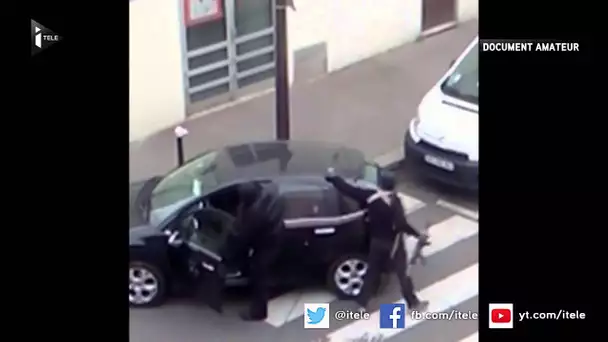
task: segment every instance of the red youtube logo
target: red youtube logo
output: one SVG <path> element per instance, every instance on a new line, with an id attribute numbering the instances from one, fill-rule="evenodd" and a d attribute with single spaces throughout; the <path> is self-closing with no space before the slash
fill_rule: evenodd
<path id="1" fill-rule="evenodd" d="M 501 304 L 489 304 L 489 328 L 494 329 L 512 329 L 514 324 L 513 319 L 513 315 L 514 305 L 511 303 L 505 303 Z"/>
<path id="2" fill-rule="evenodd" d="M 511 310 L 509 309 L 502 309 L 498 308 L 500 309 L 493 309 L 491 312 L 491 319 L 493 323 L 509 323 L 511 320 Z"/>

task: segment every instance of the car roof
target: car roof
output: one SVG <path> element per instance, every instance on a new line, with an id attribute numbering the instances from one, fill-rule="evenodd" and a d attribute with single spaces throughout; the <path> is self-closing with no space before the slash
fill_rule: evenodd
<path id="1" fill-rule="evenodd" d="M 336 172 L 347 179 L 355 179 L 361 177 L 366 161 L 364 155 L 359 150 L 325 142 L 291 141 L 274 141 L 254 142 L 228 146 L 205 152 L 187 161 L 184 165 L 195 163 L 198 159 L 210 157 L 209 164 L 205 165 L 204 177 L 210 180 L 198 195 L 169 206 L 173 208 L 163 221 L 174 215 L 178 208 L 183 208 L 212 193 L 243 182 L 253 180 L 261 181 L 268 180 L 278 181 L 280 191 L 293 191 L 297 189 L 289 189 L 289 183 L 296 183 L 307 188 L 311 186 L 323 188 L 328 186 L 322 177 L 329 167 L 334 167 Z M 164 177 L 171 177 L 172 172 L 176 172 L 182 167 L 178 167 Z"/>
<path id="2" fill-rule="evenodd" d="M 362 170 L 366 162 L 363 153 L 355 149 L 329 143 L 304 141 L 264 141 L 228 146 L 215 150 L 217 153 L 212 170 L 219 187 L 252 179 L 271 179 L 284 178 L 290 176 L 323 176 L 329 167 L 334 167 L 339 174 L 347 178 L 355 178 L 361 175 Z"/>

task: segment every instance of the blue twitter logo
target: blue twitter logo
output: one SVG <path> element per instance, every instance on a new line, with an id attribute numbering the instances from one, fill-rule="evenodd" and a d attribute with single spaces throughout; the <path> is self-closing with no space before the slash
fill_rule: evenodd
<path id="1" fill-rule="evenodd" d="M 322 329 L 325 328 L 329 328 L 329 317 L 328 313 L 329 309 L 329 303 L 305 303 L 304 306 L 304 328 L 318 328 Z"/>
<path id="2" fill-rule="evenodd" d="M 314 312 L 309 309 L 307 309 L 307 316 L 309 320 L 308 324 L 316 324 L 320 323 L 323 319 L 325 315 L 326 309 L 321 307 L 318 307 L 316 311 L 314 311 Z"/>

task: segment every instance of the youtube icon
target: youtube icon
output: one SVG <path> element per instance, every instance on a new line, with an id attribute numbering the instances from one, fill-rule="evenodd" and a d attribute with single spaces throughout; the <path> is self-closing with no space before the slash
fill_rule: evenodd
<path id="1" fill-rule="evenodd" d="M 497 323 L 507 323 L 511 321 L 511 311 L 507 309 L 493 309 L 491 313 L 491 318 L 492 322 Z"/>
<path id="2" fill-rule="evenodd" d="M 489 316 L 490 320 L 489 324 L 489 328 L 499 328 L 508 329 L 513 328 L 513 304 L 489 304 L 489 310 L 490 308 Z"/>

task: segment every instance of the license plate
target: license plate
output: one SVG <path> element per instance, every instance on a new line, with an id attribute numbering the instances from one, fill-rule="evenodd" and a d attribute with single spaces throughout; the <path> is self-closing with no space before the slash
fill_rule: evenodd
<path id="1" fill-rule="evenodd" d="M 453 171 L 454 169 L 454 165 L 452 162 L 430 155 L 425 155 L 424 159 L 427 163 L 435 166 L 448 171 Z"/>

